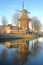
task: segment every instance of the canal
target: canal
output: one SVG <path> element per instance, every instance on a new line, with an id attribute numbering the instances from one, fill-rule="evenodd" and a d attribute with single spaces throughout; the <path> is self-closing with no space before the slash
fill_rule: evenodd
<path id="1" fill-rule="evenodd" d="M 32 41 L 21 39 L 23 40 L 18 40 L 7 42 L 0 42 L 0 65 L 43 65 L 43 38 L 38 38 L 40 39 L 30 40 Z"/>

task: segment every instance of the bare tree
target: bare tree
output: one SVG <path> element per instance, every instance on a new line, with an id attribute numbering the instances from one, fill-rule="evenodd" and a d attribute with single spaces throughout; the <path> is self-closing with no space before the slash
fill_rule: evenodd
<path id="1" fill-rule="evenodd" d="M 5 16 L 3 16 L 2 20 L 3 28 L 4 34 L 6 31 L 7 20 Z"/>
<path id="2" fill-rule="evenodd" d="M 31 22 L 32 25 L 32 29 L 35 31 L 33 32 L 37 31 L 37 33 L 40 31 L 41 27 L 40 19 L 39 21 L 38 18 L 36 16 L 32 18 L 32 24 Z"/>
<path id="3" fill-rule="evenodd" d="M 12 19 L 15 25 L 19 27 L 19 24 L 18 19 L 20 18 L 21 14 L 18 10 L 13 16 Z"/>
<path id="4" fill-rule="evenodd" d="M 7 20 L 5 16 L 3 16 L 2 20 L 2 24 L 5 25 L 7 25 Z"/>

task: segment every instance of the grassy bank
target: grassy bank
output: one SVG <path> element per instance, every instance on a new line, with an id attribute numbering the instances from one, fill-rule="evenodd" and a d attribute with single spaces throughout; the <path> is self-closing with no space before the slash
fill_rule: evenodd
<path id="1" fill-rule="evenodd" d="M 32 40 L 38 37 L 38 36 L 33 34 L 32 36 L 32 34 L 20 35 L 8 34 L 0 34 L 0 42 L 3 41 L 7 41 L 20 39 L 25 39 Z"/>
<path id="2" fill-rule="evenodd" d="M 27 34 L 25 35 L 14 35 L 14 36 L 24 39 L 32 40 L 39 37 L 37 36 L 39 35 L 31 34 Z"/>
<path id="3" fill-rule="evenodd" d="M 23 38 L 15 35 L 9 34 L 0 34 L 0 42 L 12 41 L 13 40 L 19 39 L 23 39 Z"/>
<path id="4" fill-rule="evenodd" d="M 34 39 L 34 36 L 29 34 L 25 34 L 27 35 L 16 35 L 17 37 L 21 37 L 21 38 L 30 40 Z M 14 34 L 14 36 L 15 36 L 15 35 Z"/>

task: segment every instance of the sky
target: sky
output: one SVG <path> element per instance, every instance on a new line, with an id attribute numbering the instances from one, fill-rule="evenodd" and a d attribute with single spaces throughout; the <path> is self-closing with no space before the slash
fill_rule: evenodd
<path id="1" fill-rule="evenodd" d="M 41 23 L 43 27 L 43 0 L 4 0 L 0 0 L 0 25 L 2 24 L 1 20 L 2 22 L 2 17 L 5 16 L 6 16 L 6 17 L 8 21 L 8 23 L 12 23 L 12 17 L 15 11 L 15 9 L 20 10 L 22 10 L 23 2 L 24 1 L 24 8 L 31 13 L 28 15 L 31 17 L 37 16 L 38 18 L 41 22 Z"/>

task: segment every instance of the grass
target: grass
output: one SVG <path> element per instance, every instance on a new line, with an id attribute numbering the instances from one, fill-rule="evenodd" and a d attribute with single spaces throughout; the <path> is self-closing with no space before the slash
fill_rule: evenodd
<path id="1" fill-rule="evenodd" d="M 8 34 L 0 34 L 0 42 L 3 41 L 8 41 L 12 40 L 16 40 L 20 39 L 18 40 L 23 39 L 32 40 L 36 38 L 38 38 L 38 36 L 34 34 L 32 34 L 20 35 Z"/>
<path id="2" fill-rule="evenodd" d="M 24 35 L 16 35 L 16 37 L 19 37 L 23 39 L 34 40 L 32 39 L 38 38 L 38 36 L 33 34 L 28 34 Z M 14 34 L 14 36 L 15 36 L 15 35 Z"/>

